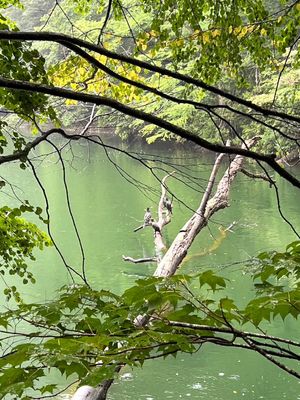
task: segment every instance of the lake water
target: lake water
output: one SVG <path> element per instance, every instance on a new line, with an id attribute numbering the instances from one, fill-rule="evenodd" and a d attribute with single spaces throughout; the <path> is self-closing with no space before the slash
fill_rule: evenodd
<path id="1" fill-rule="evenodd" d="M 146 207 L 150 206 L 154 216 L 157 202 L 157 193 L 153 191 L 142 192 L 141 183 L 159 191 L 159 184 L 151 172 L 136 161 L 120 153 L 110 152 L 111 157 L 121 169 L 117 170 L 100 147 L 77 144 L 65 151 L 67 177 L 72 207 L 84 246 L 86 257 L 86 269 L 88 280 L 94 288 L 104 288 L 120 293 L 131 285 L 138 276 L 152 275 L 155 265 L 131 264 L 122 261 L 122 255 L 137 257 L 152 256 L 154 252 L 151 229 L 147 229 L 133 234 L 133 229 L 141 224 Z M 195 356 L 179 355 L 175 358 L 148 362 L 142 369 L 124 369 L 108 395 L 111 400 L 126 400 L 200 399 L 213 400 L 249 399 L 295 400 L 300 399 L 300 382 L 281 371 L 258 355 L 239 350 L 227 349 L 206 345 Z M 234 183 L 231 194 L 230 207 L 217 213 L 209 225 L 198 237 L 192 247 L 189 254 L 194 255 L 181 269 L 182 273 L 196 272 L 208 268 L 215 268 L 231 280 L 230 291 L 241 304 L 245 303 L 250 294 L 251 284 L 249 277 L 243 274 L 243 264 L 227 266 L 234 262 L 244 260 L 262 251 L 275 249 L 283 250 L 286 244 L 296 239 L 289 226 L 280 218 L 277 208 L 275 194 L 265 181 L 253 182 L 242 174 Z M 52 231 L 69 264 L 79 265 L 81 258 L 80 250 L 67 208 L 61 169 L 56 154 L 50 154 L 42 163 L 36 162 L 37 173 L 45 186 L 49 197 Z M 27 301 L 42 301 L 52 297 L 56 289 L 71 281 L 54 248 L 37 255 L 37 260 L 32 267 L 38 282 L 21 290 Z M 213 162 L 213 157 L 200 156 L 190 151 L 164 150 L 164 154 L 169 165 L 151 162 L 151 166 L 160 178 L 165 175 L 164 169 L 169 171 L 179 167 L 184 173 L 196 177 L 189 183 L 202 192 Z M 180 201 L 174 200 L 174 217 L 172 223 L 167 226 L 165 234 L 169 243 L 191 213 L 188 207 L 196 209 L 202 194 L 189 188 L 180 181 L 188 179 L 177 172 L 174 178 L 169 179 L 168 186 Z M 9 178 L 21 198 L 30 200 L 33 205 L 44 205 L 42 194 L 29 171 L 23 171 L 17 165 L 2 168 L 2 175 Z M 300 192 L 284 181 L 276 177 L 281 196 L 281 205 L 287 218 L 300 230 L 299 208 Z M 284 326 L 279 318 L 267 331 L 273 334 L 299 338 L 298 322 L 287 319 Z M 215 240 L 218 236 L 220 226 L 228 227 L 234 220 L 235 224 L 232 232 L 217 247 Z M 7 195 L 2 194 L 2 203 L 15 203 L 8 195 L 12 193 L 6 188 Z M 48 153 L 54 150 L 46 143 L 39 151 Z M 139 188 L 127 182 L 130 176 L 140 183 Z M 147 147 L 144 151 L 156 153 L 158 159 L 162 152 Z M 70 395 L 66 394 L 59 397 L 66 399 Z M 129 174 L 125 180 L 123 171 Z"/>

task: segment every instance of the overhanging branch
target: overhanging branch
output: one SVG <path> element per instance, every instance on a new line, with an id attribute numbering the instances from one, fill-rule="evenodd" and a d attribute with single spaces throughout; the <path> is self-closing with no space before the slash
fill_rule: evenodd
<path id="1" fill-rule="evenodd" d="M 285 179 L 300 189 L 300 181 L 283 168 L 276 162 L 274 154 L 264 154 L 252 151 L 248 149 L 212 143 L 204 139 L 185 129 L 175 125 L 163 119 L 143 111 L 135 109 L 117 101 L 109 98 L 90 94 L 76 92 L 71 90 L 15 80 L 0 78 L 0 87 L 15 90 L 32 91 L 62 98 L 69 99 L 106 106 L 110 107 L 124 114 L 155 125 L 172 133 L 182 138 L 192 142 L 206 149 L 214 152 L 230 154 L 236 154 L 256 160 L 263 161 Z M 16 157 L 12 159 L 18 159 L 18 157 Z M 9 161 L 13 160 L 10 158 Z"/>
<path id="2" fill-rule="evenodd" d="M 63 45 L 70 44 L 79 46 L 110 58 L 116 60 L 140 67 L 149 71 L 154 72 L 182 81 L 218 95 L 236 103 L 243 105 L 265 116 L 271 116 L 300 123 L 300 117 L 288 114 L 274 110 L 265 108 L 216 87 L 208 84 L 198 79 L 193 78 L 189 76 L 160 67 L 138 59 L 111 51 L 99 46 L 81 39 L 58 33 L 50 32 L 24 32 L 0 31 L 0 40 L 36 41 L 47 41 L 59 43 Z"/>

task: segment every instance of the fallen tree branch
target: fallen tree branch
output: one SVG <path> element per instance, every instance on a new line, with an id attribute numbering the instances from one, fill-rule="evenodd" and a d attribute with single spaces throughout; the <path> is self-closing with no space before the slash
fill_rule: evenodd
<path id="1" fill-rule="evenodd" d="M 140 263 L 157 262 L 157 258 L 155 257 L 150 257 L 134 259 L 134 258 L 128 256 L 124 256 L 123 254 L 122 259 L 123 257 L 123 261 L 135 263 L 135 264 Z"/>
<path id="2" fill-rule="evenodd" d="M 136 232 L 147 227 L 148 226 L 152 226 L 149 224 L 144 224 L 142 225 L 141 225 L 133 230 L 133 232 Z"/>

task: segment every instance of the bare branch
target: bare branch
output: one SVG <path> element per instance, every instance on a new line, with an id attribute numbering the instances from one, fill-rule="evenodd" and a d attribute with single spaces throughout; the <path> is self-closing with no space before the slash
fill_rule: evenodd
<path id="1" fill-rule="evenodd" d="M 275 182 L 273 180 L 269 181 L 271 180 L 266 176 L 262 174 L 255 174 L 251 172 L 250 172 L 244 168 L 241 168 L 240 172 L 252 179 L 258 179 L 266 181 L 270 184 L 271 187 Z"/>
<path id="2" fill-rule="evenodd" d="M 170 222 L 171 218 L 171 214 L 167 209 L 167 215 L 164 214 L 165 207 L 164 202 L 167 194 L 167 190 L 166 181 L 170 176 L 174 175 L 175 171 L 173 171 L 167 175 L 162 179 L 161 184 L 161 195 L 160 200 L 158 206 L 158 223 L 161 231 L 163 227 L 164 226 Z"/>
<path id="3" fill-rule="evenodd" d="M 108 5 L 104 21 L 98 36 L 98 41 L 97 39 L 98 46 L 101 42 L 101 39 L 108 22 L 110 17 L 113 1 L 114 0 L 108 0 Z"/>
<path id="4" fill-rule="evenodd" d="M 157 262 L 157 258 L 156 257 L 152 257 L 142 258 L 135 259 L 131 257 L 126 256 L 122 255 L 123 261 L 126 261 L 134 263 L 142 263 Z"/>

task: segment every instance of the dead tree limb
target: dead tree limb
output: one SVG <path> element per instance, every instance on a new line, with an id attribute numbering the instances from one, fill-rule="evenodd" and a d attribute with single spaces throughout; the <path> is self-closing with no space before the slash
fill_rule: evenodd
<path id="1" fill-rule="evenodd" d="M 150 257 L 134 259 L 134 258 L 122 255 L 123 261 L 125 261 L 135 263 L 142 263 L 153 262 L 157 262 L 157 258 L 155 257 Z"/>
<path id="2" fill-rule="evenodd" d="M 213 167 L 206 190 L 199 206 L 199 207 L 187 223 L 183 227 L 178 234 L 170 247 L 162 259 L 159 263 L 154 275 L 158 277 L 165 277 L 174 275 L 187 253 L 196 236 L 207 224 L 210 217 L 219 210 L 228 206 L 230 186 L 238 172 L 241 170 L 243 163 L 244 157 L 240 155 L 236 155 L 225 172 L 217 187 L 214 197 L 210 198 L 216 176 L 220 166 L 224 153 L 218 156 Z M 256 137 L 247 141 L 243 146 L 245 148 L 249 148 L 255 145 L 260 138 Z"/>
<path id="3" fill-rule="evenodd" d="M 144 228 L 145 228 L 145 226 L 147 225 L 143 224 L 139 226 L 132 231 L 135 232 L 136 232 Z"/>
<path id="4" fill-rule="evenodd" d="M 151 262 L 158 262 L 162 259 L 164 250 L 166 252 L 166 246 L 163 239 L 162 231 L 165 225 L 169 224 L 171 221 L 171 217 L 172 213 L 171 210 L 165 207 L 165 201 L 168 191 L 166 183 L 167 179 L 175 173 L 175 170 L 164 177 L 161 182 L 161 195 L 159 200 L 157 213 L 158 219 L 151 218 L 150 221 L 134 229 L 134 233 L 148 226 L 152 226 L 154 233 L 154 241 L 156 257 L 151 257 L 135 259 L 131 257 L 126 256 L 122 256 L 124 261 L 136 263 Z"/>
<path id="5" fill-rule="evenodd" d="M 158 263 L 161 260 L 163 251 L 166 250 L 166 246 L 164 242 L 162 233 L 163 227 L 171 222 L 171 212 L 165 208 L 164 204 L 167 193 L 167 188 L 166 183 L 167 179 L 175 173 L 174 171 L 164 177 L 161 182 L 161 195 L 160 200 L 158 206 L 158 221 L 152 221 L 152 226 L 154 230 L 154 240 L 157 259 Z"/>

